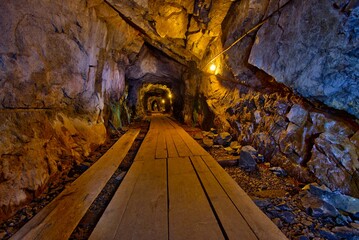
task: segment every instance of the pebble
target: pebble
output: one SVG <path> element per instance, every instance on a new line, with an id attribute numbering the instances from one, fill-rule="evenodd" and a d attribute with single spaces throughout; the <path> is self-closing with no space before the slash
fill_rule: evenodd
<path id="1" fill-rule="evenodd" d="M 115 180 L 117 181 L 121 181 L 124 177 L 126 175 L 126 171 L 123 172 L 122 172 L 117 176 L 116 176 Z"/>
<path id="2" fill-rule="evenodd" d="M 202 140 L 203 138 L 203 136 L 201 132 L 196 132 L 193 137 L 195 140 Z"/>
<path id="3" fill-rule="evenodd" d="M 280 218 L 275 218 L 273 219 L 272 220 L 272 221 L 276 226 L 280 228 L 281 226 L 282 228 L 283 224 Z"/>
<path id="4" fill-rule="evenodd" d="M 288 211 L 286 211 L 280 214 L 280 218 L 285 222 L 291 224 L 293 224 L 295 221 L 295 215 L 292 213 Z"/>

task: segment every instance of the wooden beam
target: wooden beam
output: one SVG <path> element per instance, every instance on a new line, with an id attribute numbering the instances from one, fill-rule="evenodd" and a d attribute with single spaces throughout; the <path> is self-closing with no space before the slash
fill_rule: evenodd
<path id="1" fill-rule="evenodd" d="M 76 180 L 68 186 L 50 203 L 44 208 L 17 232 L 11 239 L 48 239 L 57 240 L 68 239 L 75 228 L 85 214 L 92 203 L 96 198 L 116 170 L 119 166 L 129 150 L 140 131 L 139 129 L 130 129 L 127 133 L 120 138 L 102 157 Z"/>
<path id="2" fill-rule="evenodd" d="M 112 0 L 105 0 L 105 2 L 112 8 L 130 25 L 137 30 L 142 34 L 145 41 L 156 48 L 163 52 L 170 57 L 182 64 L 188 66 L 190 62 L 194 62 L 199 63 L 199 59 L 188 50 L 183 47 L 178 45 L 170 40 L 166 38 L 162 38 L 156 31 L 155 27 L 150 23 L 155 22 L 145 9 L 132 1 Z"/>

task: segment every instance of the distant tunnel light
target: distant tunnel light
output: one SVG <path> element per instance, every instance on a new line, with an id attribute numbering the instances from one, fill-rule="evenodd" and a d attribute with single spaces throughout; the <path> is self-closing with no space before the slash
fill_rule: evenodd
<path id="1" fill-rule="evenodd" d="M 210 71 L 214 72 L 216 69 L 216 65 L 215 64 L 211 64 L 209 70 L 210 68 Z"/>

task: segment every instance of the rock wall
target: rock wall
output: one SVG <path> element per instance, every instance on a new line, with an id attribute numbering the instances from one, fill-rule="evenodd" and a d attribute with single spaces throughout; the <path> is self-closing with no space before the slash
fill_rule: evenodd
<path id="1" fill-rule="evenodd" d="M 117 109 L 121 104 L 125 87 L 125 65 L 128 55 L 139 50 L 143 43 L 134 30 L 118 17 L 117 13 L 101 1 L 65 1 L 57 2 L 41 0 L 29 1 L 21 0 L 19 1 L 1 1 L 0 6 L 0 29 L 1 34 L 0 47 L 0 127 L 1 131 L 0 142 L 0 221 L 9 216 L 18 208 L 45 190 L 49 183 L 54 182 L 73 165 L 79 162 L 105 141 L 107 120 L 118 115 L 112 113 L 111 106 Z"/>
<path id="2" fill-rule="evenodd" d="M 354 121 L 346 120 L 317 109 L 300 97 L 289 91 L 264 90 L 258 91 L 242 85 L 224 81 L 215 77 L 204 76 L 201 80 L 200 93 L 206 99 L 205 106 L 192 112 L 192 122 L 201 126 L 206 122 L 202 120 L 214 114 L 214 125 L 220 132 L 229 131 L 239 142 L 242 146 L 251 145 L 257 149 L 259 153 L 263 155 L 265 160 L 276 166 L 281 166 L 292 176 L 301 181 L 307 183 L 319 180 L 330 188 L 359 198 L 359 147 L 358 143 L 359 127 Z M 194 99 L 198 102 L 202 101 L 200 96 Z M 186 114 L 187 120 L 191 114 Z M 206 106 L 211 110 L 209 114 Z"/>
<path id="3" fill-rule="evenodd" d="M 321 101 L 331 107 L 344 110 L 357 116 L 358 99 L 357 72 L 358 65 L 357 46 L 358 34 L 354 25 L 358 16 L 356 12 L 358 8 L 349 1 L 282 1 L 266 0 L 244 0 L 234 2 L 222 25 L 222 42 L 214 42 L 208 49 L 203 66 L 220 51 L 229 45 L 284 3 L 289 2 L 283 9 L 259 29 L 258 33 L 254 32 L 248 36 L 215 61 L 220 70 L 216 70 L 217 76 L 208 74 L 198 75 L 188 75 L 185 80 L 187 89 L 192 88 L 186 95 L 184 113 L 186 122 L 202 126 L 205 118 L 211 118 L 215 127 L 220 131 L 228 131 L 237 138 L 242 145 L 252 145 L 272 164 L 283 167 L 289 174 L 304 182 L 320 181 L 333 190 L 359 197 L 359 169 L 358 120 L 350 115 L 337 112 L 320 104 L 310 102 L 295 93 Z M 200 109 L 193 107 L 193 103 L 200 103 L 205 106 Z M 333 89 L 324 94 L 322 89 Z M 276 82 L 282 82 L 290 88 Z"/>
<path id="4" fill-rule="evenodd" d="M 358 29 L 359 23 L 359 5 L 357 1 L 306 0 L 305 1 L 291 0 L 289 4 L 260 28 L 257 34 L 255 43 L 251 50 L 249 63 L 263 70 L 278 81 L 290 87 L 304 97 L 320 101 L 331 107 L 346 111 L 359 118 L 359 77 L 358 73 L 359 65 L 359 33 Z M 272 12 L 284 1 L 272 0 L 266 14 Z"/>

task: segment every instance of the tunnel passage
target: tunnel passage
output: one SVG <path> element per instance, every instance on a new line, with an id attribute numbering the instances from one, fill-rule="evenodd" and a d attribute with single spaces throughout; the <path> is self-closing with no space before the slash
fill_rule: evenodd
<path id="1" fill-rule="evenodd" d="M 152 47 L 145 44 L 142 48 L 136 61 L 127 69 L 126 74 L 127 81 L 129 85 L 129 104 L 132 110 L 133 116 L 141 116 L 145 115 L 150 111 L 158 111 L 167 113 L 172 115 L 179 119 L 183 119 L 184 99 L 185 84 L 184 75 L 188 68 L 188 67 L 177 62 Z M 157 108 L 154 110 L 154 101 L 156 101 Z"/>
<path id="2" fill-rule="evenodd" d="M 164 111 L 192 126 L 198 126 L 205 130 L 215 128 L 218 133 L 227 132 L 241 146 L 252 146 L 262 155 L 266 163 L 283 168 L 287 173 L 303 183 L 320 182 L 333 191 L 359 197 L 359 138 L 358 53 L 359 39 L 357 30 L 359 6 L 355 0 L 338 1 L 320 0 L 206 1 L 195 0 L 169 1 L 129 0 L 85 1 L 75 0 L 53 1 L 39 0 L 33 1 L 20 0 L 16 1 L 0 1 L 0 127 L 0 221 L 7 218 L 58 181 L 73 167 L 81 163 L 100 146 L 113 132 L 146 115 L 148 110 Z M 171 91 L 172 100 L 167 98 Z"/>
<path id="3" fill-rule="evenodd" d="M 143 85 L 140 91 L 140 98 L 142 103 L 142 107 L 144 110 L 144 112 L 149 113 L 150 111 L 157 112 L 161 112 L 169 114 L 173 113 L 172 112 L 172 90 L 165 85 L 157 84 L 150 84 L 152 83 Z"/>

